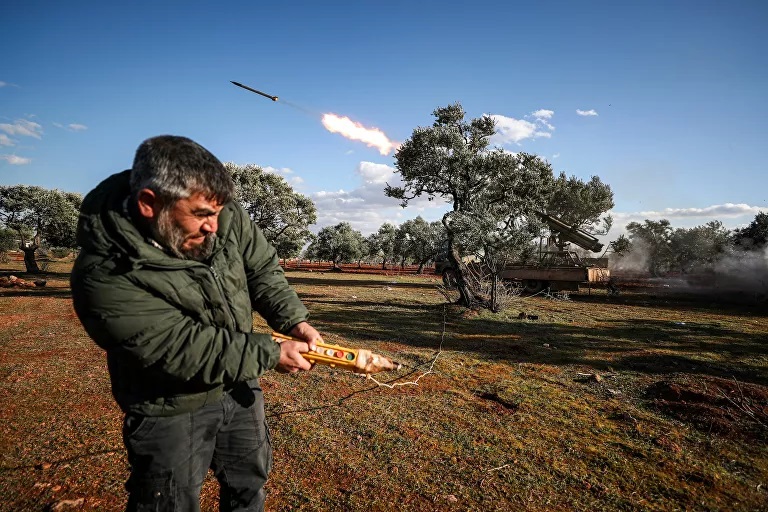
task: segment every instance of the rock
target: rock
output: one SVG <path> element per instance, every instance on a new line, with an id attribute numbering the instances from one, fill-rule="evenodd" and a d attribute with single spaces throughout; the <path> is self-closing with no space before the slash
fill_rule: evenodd
<path id="1" fill-rule="evenodd" d="M 77 507 L 82 507 L 85 501 L 85 498 L 79 498 L 72 500 L 61 500 L 50 505 L 48 509 L 52 512 L 57 512 Z"/>
<path id="2" fill-rule="evenodd" d="M 21 279 L 13 275 L 12 275 L 8 277 L 0 277 L 0 288 L 12 288 L 16 287 L 23 288 L 32 288 L 36 285 L 32 282 Z"/>
<path id="3" fill-rule="evenodd" d="M 603 377 L 601 375 L 594 373 L 589 374 L 583 373 L 577 373 L 578 381 L 585 382 L 598 382 L 598 383 L 603 381 Z"/>

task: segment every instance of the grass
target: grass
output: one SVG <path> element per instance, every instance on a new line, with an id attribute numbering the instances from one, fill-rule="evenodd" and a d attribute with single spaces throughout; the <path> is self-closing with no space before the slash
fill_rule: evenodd
<path id="1" fill-rule="evenodd" d="M 740 304 L 647 288 L 626 291 L 618 298 L 608 298 L 602 290 L 584 291 L 566 301 L 541 297 L 521 298 L 504 314 L 468 311 L 444 304 L 433 277 L 397 276 L 291 271 L 287 275 L 312 313 L 312 322 L 330 342 L 371 349 L 404 363 L 401 372 L 376 376 L 385 383 L 413 382 L 434 363 L 433 372 L 420 378 L 417 384 L 386 388 L 364 378 L 323 366 L 297 376 L 269 373 L 262 378 L 275 454 L 267 508 L 272 511 L 305 510 L 437 511 L 448 510 L 765 510 L 768 499 L 768 318 L 765 304 Z M 126 502 L 122 485 L 128 470 L 121 444 L 121 415 L 111 399 L 104 356 L 83 332 L 71 310 L 66 265 L 54 263 L 45 289 L 0 290 L 0 510 L 38 510 L 59 500 L 84 498 L 82 510 L 122 510 Z M 203 491 L 203 510 L 216 510 L 217 483 L 209 477 Z M 519 312 L 537 316 L 538 320 L 519 320 Z M 257 329 L 267 329 L 259 318 Z"/>

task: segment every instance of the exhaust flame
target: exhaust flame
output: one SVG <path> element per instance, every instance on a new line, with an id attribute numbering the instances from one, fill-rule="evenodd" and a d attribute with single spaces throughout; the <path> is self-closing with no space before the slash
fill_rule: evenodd
<path id="1" fill-rule="evenodd" d="M 331 113 L 323 114 L 322 121 L 325 128 L 333 133 L 337 133 L 351 140 L 357 140 L 365 143 L 370 147 L 374 147 L 378 149 L 381 155 L 387 155 L 399 145 L 391 140 L 378 128 L 368 128 L 354 121 L 347 117 L 341 117 Z"/>

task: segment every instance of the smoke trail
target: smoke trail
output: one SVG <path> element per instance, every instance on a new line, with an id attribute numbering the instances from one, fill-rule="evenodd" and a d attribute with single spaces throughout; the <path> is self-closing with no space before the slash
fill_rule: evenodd
<path id="1" fill-rule="evenodd" d="M 322 118 L 322 122 L 325 128 L 333 133 L 338 133 L 346 138 L 363 142 L 370 147 L 374 147 L 378 149 L 381 155 L 387 155 L 399 145 L 391 140 L 378 128 L 368 128 L 354 121 L 347 117 L 343 117 L 330 113 L 325 113 Z"/>
<path id="2" fill-rule="evenodd" d="M 320 112 L 299 105 L 289 101 L 281 98 L 279 99 L 279 103 L 292 108 L 301 112 L 311 117 L 316 118 L 320 116 Z"/>

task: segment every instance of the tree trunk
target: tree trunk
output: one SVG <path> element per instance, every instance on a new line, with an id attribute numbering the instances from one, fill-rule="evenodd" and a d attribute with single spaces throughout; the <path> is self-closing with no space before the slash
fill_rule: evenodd
<path id="1" fill-rule="evenodd" d="M 24 254 L 24 262 L 26 269 L 27 273 L 37 274 L 41 273 L 36 261 L 35 256 L 36 251 L 38 248 L 37 244 L 30 247 L 20 247 Z"/>
<path id="2" fill-rule="evenodd" d="M 448 258 L 454 271 L 458 289 L 460 296 L 458 304 L 468 308 L 475 302 L 475 296 L 467 283 L 465 277 L 468 271 L 457 250 L 451 242 L 448 254 Z"/>
<path id="3" fill-rule="evenodd" d="M 423 269 L 425 262 L 419 262 L 419 265 L 416 273 L 418 274 L 422 274 L 423 273 Z"/>

